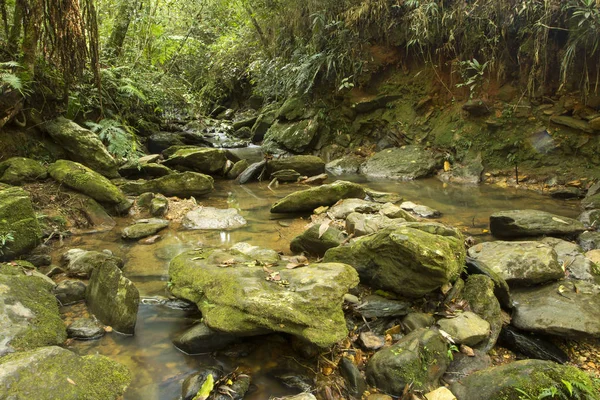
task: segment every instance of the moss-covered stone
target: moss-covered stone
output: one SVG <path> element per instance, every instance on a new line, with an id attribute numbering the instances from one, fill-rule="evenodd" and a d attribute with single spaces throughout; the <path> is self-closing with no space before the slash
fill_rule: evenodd
<path id="1" fill-rule="evenodd" d="M 226 153 L 224 150 L 212 148 L 192 147 L 185 147 L 174 152 L 164 163 L 166 166 L 177 169 L 190 170 L 201 173 L 212 174 L 221 174 L 224 170 L 227 160 Z"/>
<path id="2" fill-rule="evenodd" d="M 230 179 L 237 179 L 240 174 L 249 167 L 249 164 L 247 160 L 243 159 L 241 160 L 236 162 L 231 169 L 227 174 L 227 178 Z"/>
<path id="3" fill-rule="evenodd" d="M 26 182 L 34 181 L 44 179 L 48 176 L 47 171 L 39 162 L 28 158 L 20 157 L 15 157 L 0 163 L 0 182 L 12 185 L 19 186 Z"/>
<path id="4" fill-rule="evenodd" d="M 280 119 L 284 119 L 290 121 L 296 120 L 300 118 L 305 114 L 306 110 L 306 105 L 304 99 L 297 97 L 291 97 L 285 101 L 278 111 L 276 116 Z"/>
<path id="5" fill-rule="evenodd" d="M 14 266 L 9 269 L 2 269 L 0 276 L 0 356 L 16 350 L 27 350 L 42 346 L 61 344 L 67 338 L 65 327 L 60 317 L 57 300 L 51 292 L 52 284 L 39 277 L 26 275 L 21 267 Z"/>
<path id="6" fill-rule="evenodd" d="M 490 216 L 490 230 L 495 237 L 502 238 L 517 238 L 542 236 L 575 237 L 585 231 L 584 225 L 580 222 L 576 220 L 542 211 L 536 210 L 513 210 L 509 211 L 503 211 L 495 213 Z"/>
<path id="7" fill-rule="evenodd" d="M 279 147 L 294 153 L 301 153 L 310 149 L 316 138 L 319 128 L 319 124 L 315 118 L 310 120 L 304 120 L 297 122 L 286 123 L 282 122 L 277 122 L 271 126 L 265 135 L 263 147 L 271 148 L 275 147 Z"/>
<path id="8" fill-rule="evenodd" d="M 334 204 L 341 199 L 350 198 L 365 198 L 365 191 L 362 186 L 351 182 L 343 181 L 338 181 L 332 184 L 324 185 L 318 187 L 292 193 L 275 203 L 271 208 L 270 213 L 288 213 L 311 212 L 316 208 L 322 206 L 329 206 Z"/>
<path id="9" fill-rule="evenodd" d="M 488 322 L 490 325 L 490 334 L 487 340 L 478 346 L 486 353 L 493 348 L 499 336 L 503 325 L 500 304 L 494 293 L 495 285 L 491 278 L 484 275 L 471 275 L 467 281 L 461 295 L 461 297 L 467 301 L 472 311 Z"/>
<path id="10" fill-rule="evenodd" d="M 57 347 L 44 347 L 35 350 L 13 354 L 0 358 L 0 385 L 3 389 L 2 398 L 12 399 L 65 400 L 100 400 L 119 399 L 131 381 L 130 373 L 126 367 L 101 355 L 93 355 L 81 357 L 67 350 Z"/>
<path id="11" fill-rule="evenodd" d="M 214 181 L 212 177 L 203 174 L 192 172 L 186 172 L 182 173 L 176 173 L 156 179 L 145 181 L 128 182 L 120 187 L 126 193 L 134 195 L 140 195 L 147 192 L 159 193 L 169 197 L 176 196 L 185 198 L 193 196 L 203 196 L 211 192 L 214 188 Z"/>
<path id="12" fill-rule="evenodd" d="M 432 175 L 435 171 L 441 167 L 441 158 L 434 153 L 419 146 L 406 146 L 401 148 L 383 150 L 367 160 L 367 162 L 361 166 L 361 173 L 372 178 L 385 178 L 401 180 L 411 180 L 426 177 Z"/>
<path id="13" fill-rule="evenodd" d="M 29 194 L 21 188 L 14 187 L 10 187 L 0 191 L 0 235 L 10 235 L 13 240 L 7 240 L 5 244 L 0 248 L 0 259 L 7 259 L 16 257 L 29 251 L 39 243 L 42 233 L 34 212 Z"/>
<path id="14" fill-rule="evenodd" d="M 87 129 L 83 128 L 74 122 L 62 117 L 46 123 L 45 122 L 44 127 L 51 137 L 55 141 L 67 151 L 69 158 L 90 168 L 98 173 L 110 178 L 114 178 L 118 177 L 117 164 L 113 157 L 110 155 L 96 134 Z"/>
<path id="15" fill-rule="evenodd" d="M 413 389 L 427 391 L 438 387 L 438 380 L 444 373 L 450 361 L 447 354 L 447 343 L 438 332 L 428 329 L 418 329 L 405 336 L 395 344 L 376 353 L 369 361 L 366 373 L 368 383 L 382 392 L 392 395 L 401 396 L 406 386 L 410 384 Z"/>
<path id="16" fill-rule="evenodd" d="M 573 367 L 560 365 L 550 361 L 534 360 L 523 360 L 504 365 L 495 367 L 476 372 L 462 379 L 451 385 L 451 390 L 459 400 L 508 400 L 524 398 L 537 399 L 545 389 L 554 387 L 568 398 L 576 398 L 599 399 L 598 394 L 594 390 L 590 377 L 584 372 Z M 578 391 L 579 397 L 570 396 L 567 388 L 563 382 L 567 381 Z M 583 386 L 590 389 L 590 393 L 586 397 L 576 386 Z"/>
<path id="17" fill-rule="evenodd" d="M 353 266 L 358 272 L 363 283 L 368 283 L 376 288 L 389 290 L 408 297 L 420 297 L 457 278 L 465 262 L 465 253 L 462 236 L 458 230 L 434 223 L 405 223 L 402 227 L 385 229 L 374 234 L 360 238 L 351 245 L 328 250 L 324 257 L 324 262 L 342 262 Z"/>
<path id="18" fill-rule="evenodd" d="M 79 249 L 71 249 L 62 255 L 61 260 L 61 264 L 68 276 L 86 279 L 89 278 L 94 269 L 106 264 L 112 265 L 118 268 L 122 268 L 124 264 L 122 259 L 113 255 L 108 252 L 90 251 Z"/>
<path id="19" fill-rule="evenodd" d="M 320 233 L 321 225 L 314 225 L 293 239 L 290 244 L 290 250 L 295 253 L 304 253 L 315 256 L 322 257 L 328 249 L 339 246 L 347 238 L 341 231 L 334 227 L 329 226 L 321 236 Z"/>
<path id="20" fill-rule="evenodd" d="M 267 173 L 272 174 L 278 171 L 289 169 L 293 170 L 304 176 L 313 176 L 321 174 L 325 172 L 325 163 L 320 157 L 309 155 L 298 155 L 290 157 L 274 159 L 267 162 Z"/>
<path id="21" fill-rule="evenodd" d="M 59 160 L 49 167 L 49 173 L 56 181 L 84 194 L 100 202 L 111 204 L 122 204 L 127 200 L 121 190 L 111 183 L 111 181 L 87 167 L 78 163 L 66 160 Z"/>
<path id="22" fill-rule="evenodd" d="M 144 238 L 155 234 L 169 225 L 169 221 L 161 219 L 152 218 L 152 219 L 137 220 L 134 224 L 127 227 L 123 229 L 122 234 L 122 238 L 130 240 L 136 240 Z"/>
<path id="23" fill-rule="evenodd" d="M 169 269 L 171 291 L 176 296 L 196 303 L 202 312 L 204 322 L 210 328 L 239 336 L 245 336 L 273 331 L 291 333 L 323 347 L 330 346 L 348 335 L 341 307 L 344 294 L 358 283 L 358 276 L 350 266 L 336 263 L 316 264 L 291 270 L 286 269 L 282 264 L 267 267 L 272 272 L 266 272 L 256 258 L 237 251 L 204 249 L 184 253 L 172 260 Z"/>

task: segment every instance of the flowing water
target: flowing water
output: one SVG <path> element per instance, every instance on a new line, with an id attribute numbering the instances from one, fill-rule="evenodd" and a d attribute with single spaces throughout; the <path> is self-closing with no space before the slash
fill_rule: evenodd
<path id="1" fill-rule="evenodd" d="M 282 185 L 272 191 L 267 188 L 267 183 L 257 183 L 241 186 L 231 181 L 216 181 L 216 191 L 205 199 L 198 199 L 199 204 L 223 208 L 238 206 L 249 223 L 245 228 L 230 232 L 184 231 L 174 225 L 162 232 L 163 239 L 151 245 L 126 242 L 120 238 L 120 230 L 130 223 L 131 219 L 119 219 L 117 227 L 110 232 L 75 236 L 66 240 L 55 252 L 55 260 L 70 247 L 91 250 L 108 249 L 125 260 L 124 274 L 138 286 L 143 301 L 140 306 L 135 336 L 127 336 L 111 333 L 96 341 L 75 341 L 70 344 L 71 349 L 80 354 L 103 354 L 126 365 L 132 372 L 133 382 L 123 397 L 127 400 L 179 399 L 182 379 L 204 366 L 221 366 L 226 372 L 237 368 L 251 375 L 254 389 L 246 398 L 251 400 L 266 399 L 300 392 L 283 386 L 275 377 L 289 371 L 297 375 L 307 370 L 298 365 L 288 341 L 277 335 L 256 338 L 244 345 L 236 346 L 214 355 L 188 355 L 176 350 L 171 341 L 175 334 L 191 326 L 201 318 L 197 312 L 173 308 L 166 300 L 169 261 L 183 251 L 203 245 L 228 247 L 241 241 L 287 253 L 291 239 L 303 231 L 309 221 L 309 217 L 274 216 L 269 213 L 270 205 L 282 196 L 303 188 L 297 185 Z M 485 185 L 479 186 L 446 185 L 436 180 L 421 180 L 413 182 L 361 182 L 375 190 L 398 193 L 408 200 L 442 211 L 442 222 L 459 227 L 467 235 L 480 236 L 478 240 L 487 240 L 488 215 L 497 211 L 515 209 L 538 209 L 573 218 L 579 214 L 578 201 L 561 201 L 533 192 Z M 64 308 L 66 315 L 78 313 L 76 309 Z"/>

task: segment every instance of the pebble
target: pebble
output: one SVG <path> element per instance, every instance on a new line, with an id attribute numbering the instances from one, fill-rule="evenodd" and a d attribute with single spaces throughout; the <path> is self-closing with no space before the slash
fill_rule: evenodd
<path id="1" fill-rule="evenodd" d="M 359 334 L 359 339 L 363 347 L 367 350 L 377 350 L 381 348 L 385 345 L 385 341 L 384 337 L 379 336 L 371 332 L 363 332 Z"/>

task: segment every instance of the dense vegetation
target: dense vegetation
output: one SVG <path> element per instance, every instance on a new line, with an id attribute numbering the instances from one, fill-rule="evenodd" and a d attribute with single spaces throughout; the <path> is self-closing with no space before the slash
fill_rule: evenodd
<path id="1" fill-rule="evenodd" d="M 378 61 L 393 49 L 392 63 L 400 68 L 430 67 L 451 98 L 458 88 L 474 96 L 491 81 L 518 81 L 528 96 L 539 98 L 558 91 L 577 90 L 584 100 L 591 94 L 598 93 L 600 81 L 600 3 L 596 0 L 492 0 L 470 1 L 448 0 L 252 0 L 1 0 L 2 27 L 0 31 L 2 96 L 1 102 L 7 110 L 0 125 L 18 116 L 23 101 L 44 113 L 65 113 L 74 119 L 97 121 L 106 116 L 126 129 L 152 129 L 150 123 L 182 113 L 207 113 L 220 104 L 239 106 L 252 95 L 267 101 L 284 99 L 296 93 L 334 95 L 354 86 L 365 86 L 378 72 Z"/>

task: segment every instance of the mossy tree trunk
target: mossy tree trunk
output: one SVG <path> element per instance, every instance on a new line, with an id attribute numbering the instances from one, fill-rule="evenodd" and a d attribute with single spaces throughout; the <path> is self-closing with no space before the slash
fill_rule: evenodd
<path id="1" fill-rule="evenodd" d="M 18 0 L 15 2 L 15 6 L 13 16 L 13 20 L 8 37 L 8 46 L 10 54 L 13 55 L 17 53 L 19 40 L 21 35 L 23 21 L 24 11 L 24 1 Z"/>
<path id="2" fill-rule="evenodd" d="M 118 8 L 113 30 L 110 36 L 107 46 L 107 51 L 110 56 L 117 57 L 121 54 L 124 42 L 135 10 L 138 4 L 138 0 L 121 0 Z"/>

